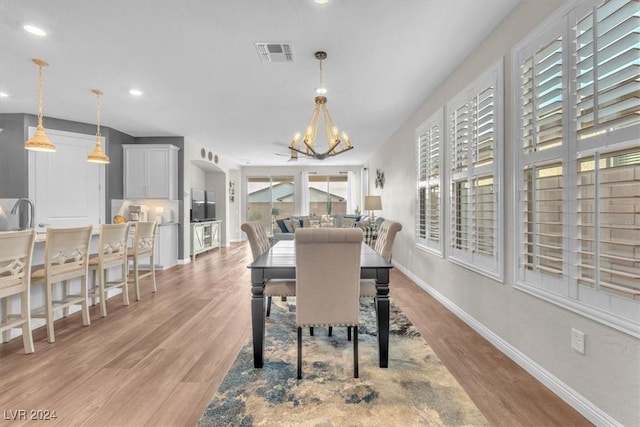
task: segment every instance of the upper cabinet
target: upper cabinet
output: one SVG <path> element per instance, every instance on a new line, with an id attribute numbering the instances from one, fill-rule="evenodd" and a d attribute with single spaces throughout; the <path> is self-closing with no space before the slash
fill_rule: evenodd
<path id="1" fill-rule="evenodd" d="M 124 199 L 165 199 L 176 200 L 178 196 L 178 147 L 168 144 L 125 144 L 123 147 Z"/>

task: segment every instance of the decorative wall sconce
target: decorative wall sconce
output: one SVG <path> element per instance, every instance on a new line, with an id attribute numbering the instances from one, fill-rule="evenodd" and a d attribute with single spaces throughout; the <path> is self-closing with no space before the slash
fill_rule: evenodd
<path id="1" fill-rule="evenodd" d="M 378 187 L 382 189 L 384 188 L 385 181 L 385 177 L 384 172 L 380 169 L 376 169 L 375 187 L 378 188 Z"/>
<path id="2" fill-rule="evenodd" d="M 235 182 L 232 180 L 230 180 L 229 183 L 229 200 L 230 202 L 234 202 L 235 200 Z"/>

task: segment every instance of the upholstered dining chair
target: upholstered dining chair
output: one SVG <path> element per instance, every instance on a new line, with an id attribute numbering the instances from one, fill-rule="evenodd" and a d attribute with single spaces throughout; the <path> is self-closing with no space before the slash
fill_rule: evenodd
<path id="1" fill-rule="evenodd" d="M 264 228 L 260 222 L 256 221 L 250 221 L 241 225 L 241 230 L 246 233 L 249 241 L 252 253 L 253 259 L 256 259 L 270 248 L 271 244 Z M 272 296 L 281 297 L 295 296 L 295 280 L 269 280 L 265 285 L 264 293 L 267 297 L 266 317 L 270 317 L 270 313 Z"/>
<path id="2" fill-rule="evenodd" d="M 32 311 L 32 317 L 44 318 L 47 326 L 47 339 L 49 343 L 55 342 L 54 325 L 54 310 L 63 309 L 63 316 L 67 316 L 68 308 L 72 305 L 80 305 L 81 309 L 83 325 L 90 325 L 87 281 L 88 271 L 88 257 L 92 226 L 85 227 L 63 228 L 55 228 L 49 227 L 46 232 L 46 238 L 43 268 L 37 268 L 32 273 L 31 278 L 32 284 L 44 285 L 45 294 L 45 303 L 44 312 L 37 310 Z M 80 288 L 79 293 L 69 293 L 71 279 L 80 279 Z M 55 283 L 62 283 L 62 299 L 54 299 L 54 287 Z"/>
<path id="3" fill-rule="evenodd" d="M 34 347 L 31 328 L 30 297 L 31 271 L 32 256 L 35 237 L 35 230 L 29 230 L 0 233 L 0 299 L 4 301 L 4 318 L 0 322 L 0 330 L 3 334 L 3 342 L 10 340 L 10 329 L 21 327 L 25 354 L 34 353 Z M 20 295 L 20 314 L 12 314 L 11 300 L 14 295 Z"/>
<path id="4" fill-rule="evenodd" d="M 94 300 L 99 299 L 100 304 L 101 316 L 106 318 L 107 314 L 106 302 L 109 289 L 113 289 L 122 288 L 123 300 L 124 305 L 129 305 L 127 274 L 128 274 L 127 248 L 128 244 L 129 223 L 123 223 L 121 224 L 102 224 L 101 226 L 98 250 L 98 254 L 90 256 L 89 263 L 89 268 L 93 275 L 93 289 L 90 295 Z M 108 281 L 108 269 L 120 268 L 118 279 Z"/>
<path id="5" fill-rule="evenodd" d="M 360 266 L 361 245 L 363 244 L 363 231 L 358 228 L 324 228 L 308 229 L 302 228 L 295 231 L 296 271 L 296 313 L 298 356 L 297 378 L 302 379 L 302 328 L 318 326 L 329 327 L 338 326 L 353 329 L 354 379 L 359 377 L 358 360 L 358 339 L 357 330 L 359 322 Z"/>
<path id="6" fill-rule="evenodd" d="M 140 280 L 147 277 L 151 278 L 152 291 L 157 292 L 155 274 L 155 244 L 157 227 L 157 223 L 155 222 L 136 222 L 133 245 L 127 249 L 127 264 L 130 260 L 133 264 L 133 279 L 129 279 L 128 283 L 134 283 L 136 301 L 140 300 Z M 147 259 L 149 262 L 148 270 L 140 271 L 141 261 Z"/>
<path id="7" fill-rule="evenodd" d="M 384 220 L 378 228 L 378 233 L 374 248 L 375 251 L 389 262 L 391 262 L 392 253 L 392 249 L 396 234 L 402 229 L 402 225 L 400 223 L 388 220 Z M 375 280 L 369 279 L 364 279 L 360 281 L 361 285 L 360 292 L 360 297 L 376 297 L 376 287 Z"/>

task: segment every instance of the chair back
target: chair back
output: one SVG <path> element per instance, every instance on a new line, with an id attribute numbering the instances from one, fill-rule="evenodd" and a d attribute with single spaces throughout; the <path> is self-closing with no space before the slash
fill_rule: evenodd
<path id="1" fill-rule="evenodd" d="M 358 326 L 360 283 L 360 263 L 363 232 L 358 228 L 314 228 L 310 229 L 300 228 L 295 231 L 296 271 L 296 319 L 298 327 L 317 326 Z"/>
<path id="2" fill-rule="evenodd" d="M 387 220 L 384 220 L 378 229 L 374 250 L 389 262 L 391 261 L 393 243 L 396 235 L 403 227 L 400 223 Z"/>
<path id="3" fill-rule="evenodd" d="M 242 224 L 240 229 L 246 233 L 251 247 L 253 259 L 256 259 L 270 248 L 271 246 L 269 239 L 263 226 L 259 221 L 251 221 Z"/>
<path id="4" fill-rule="evenodd" d="M 127 250 L 131 251 L 137 257 L 153 255 L 157 227 L 157 223 L 155 222 L 137 222 L 135 228 L 134 241 L 133 246 Z"/>
<path id="5" fill-rule="evenodd" d="M 46 239 L 44 259 L 44 272 L 47 282 L 51 283 L 87 275 L 89 249 L 92 227 L 90 226 L 67 228 L 55 228 L 49 227 L 46 232 Z"/>
<path id="6" fill-rule="evenodd" d="M 101 228 L 98 252 L 99 263 L 104 268 L 120 265 L 126 263 L 127 255 L 128 238 L 129 230 L 129 223 L 124 223 L 120 224 L 102 224 Z"/>
<path id="7" fill-rule="evenodd" d="M 0 233 L 0 298 L 2 298 L 20 293 L 29 290 L 30 284 L 32 255 L 35 238 L 35 230 L 31 229 L 29 230 L 6 232 Z"/>

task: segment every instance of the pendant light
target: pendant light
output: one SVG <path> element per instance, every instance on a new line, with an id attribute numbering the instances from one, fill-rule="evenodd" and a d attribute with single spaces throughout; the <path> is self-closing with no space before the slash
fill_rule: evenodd
<path id="1" fill-rule="evenodd" d="M 97 89 L 90 90 L 96 95 L 97 101 L 97 124 L 96 143 L 93 152 L 88 155 L 87 160 L 88 162 L 106 164 L 110 163 L 109 157 L 105 154 L 102 148 L 101 143 L 100 120 L 100 115 L 101 111 L 100 106 L 100 96 L 104 93 Z"/>
<path id="2" fill-rule="evenodd" d="M 48 63 L 40 59 L 35 58 L 31 60 L 39 67 L 39 99 L 38 122 L 35 134 L 27 141 L 25 143 L 25 149 L 36 151 L 51 152 L 55 152 L 57 147 L 53 144 L 44 133 L 42 108 L 43 106 L 43 87 L 42 68 L 49 65 Z"/>

